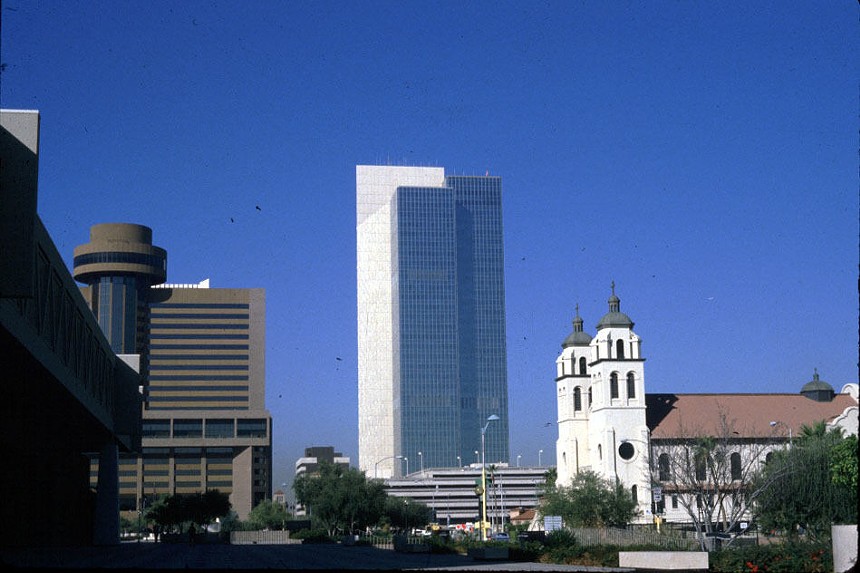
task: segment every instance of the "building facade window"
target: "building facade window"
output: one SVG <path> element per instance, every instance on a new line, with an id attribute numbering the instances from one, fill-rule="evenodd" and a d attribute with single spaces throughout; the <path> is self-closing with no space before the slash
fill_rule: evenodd
<path id="1" fill-rule="evenodd" d="M 706 478 L 706 455 L 696 455 L 694 461 L 696 480 L 700 481 L 704 481 Z"/>
<path id="2" fill-rule="evenodd" d="M 579 360 L 579 374 L 582 375 L 586 375 L 587 373 L 587 369 L 586 358 L 584 357 L 580 357 Z"/>
<path id="3" fill-rule="evenodd" d="M 230 438 L 234 437 L 234 420 L 214 419 L 208 419 L 206 422 L 206 428 L 205 432 L 207 438 Z"/>
<path id="4" fill-rule="evenodd" d="M 627 377 L 627 395 L 628 399 L 632 399 L 636 398 L 635 383 L 635 378 L 633 372 L 628 372 Z"/>
<path id="5" fill-rule="evenodd" d="M 659 455 L 658 462 L 658 466 L 659 480 L 662 482 L 668 481 L 670 478 L 670 467 L 668 454 L 664 453 Z"/>
<path id="6" fill-rule="evenodd" d="M 622 360 L 625 358 L 624 341 L 620 339 L 616 341 L 616 351 L 617 359 Z"/>
<path id="7" fill-rule="evenodd" d="M 742 478 L 741 459 L 739 452 L 733 452 L 730 457 L 731 479 L 734 480 L 739 480 Z"/>
<path id="8" fill-rule="evenodd" d="M 610 376 L 610 399 L 618 399 L 619 397 L 618 376 L 617 372 L 613 372 Z"/>
<path id="9" fill-rule="evenodd" d="M 635 449 L 632 443 L 628 442 L 622 442 L 618 450 L 620 457 L 625 460 L 629 460 L 632 459 L 635 453 Z"/>
<path id="10" fill-rule="evenodd" d="M 574 411 L 577 412 L 582 410 L 581 397 L 581 388 L 577 386 L 574 390 Z"/>
<path id="11" fill-rule="evenodd" d="M 202 419 L 176 419 L 173 423 L 173 434 L 174 438 L 198 438 L 203 436 L 203 424 Z"/>

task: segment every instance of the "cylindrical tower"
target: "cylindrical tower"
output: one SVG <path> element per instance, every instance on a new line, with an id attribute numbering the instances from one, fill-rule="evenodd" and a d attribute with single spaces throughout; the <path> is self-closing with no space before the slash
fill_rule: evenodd
<path id="1" fill-rule="evenodd" d="M 141 338 L 138 334 L 140 313 L 145 312 L 146 292 L 151 285 L 160 284 L 166 281 L 167 255 L 164 249 L 152 245 L 152 230 L 146 226 L 124 223 L 108 223 L 91 226 L 90 243 L 76 247 L 74 251 L 74 278 L 90 287 L 90 306 L 113 350 L 118 354 L 140 354 Z"/>

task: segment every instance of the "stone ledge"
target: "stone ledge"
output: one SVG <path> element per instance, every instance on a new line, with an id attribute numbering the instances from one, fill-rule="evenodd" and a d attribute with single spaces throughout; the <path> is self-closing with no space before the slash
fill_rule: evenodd
<path id="1" fill-rule="evenodd" d="M 708 552 L 676 551 L 658 551 L 628 552 L 620 551 L 619 556 L 619 567 L 627 567 L 652 570 L 698 570 L 707 571 L 709 567 Z"/>

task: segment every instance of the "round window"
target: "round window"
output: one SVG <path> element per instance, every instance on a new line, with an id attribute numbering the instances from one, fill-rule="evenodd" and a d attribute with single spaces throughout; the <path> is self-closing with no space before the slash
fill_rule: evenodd
<path id="1" fill-rule="evenodd" d="M 635 451 L 634 447 L 631 443 L 627 442 L 623 442 L 619 447 L 619 454 L 623 460 L 630 460 L 634 455 Z"/>

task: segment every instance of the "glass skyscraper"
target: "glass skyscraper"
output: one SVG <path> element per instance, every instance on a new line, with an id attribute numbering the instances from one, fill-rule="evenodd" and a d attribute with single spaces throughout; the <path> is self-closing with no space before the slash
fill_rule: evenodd
<path id="1" fill-rule="evenodd" d="M 359 383 L 359 467 L 372 476 L 385 478 L 432 467 L 448 467 L 476 462 L 481 448 L 481 429 L 491 414 L 500 417 L 487 428 L 485 449 L 487 463 L 509 461 L 502 222 L 500 177 L 484 176 L 445 176 L 443 168 L 357 166 L 357 251 Z"/>

